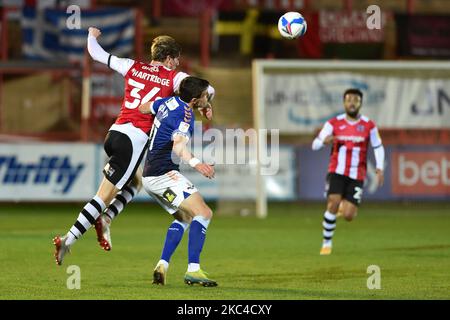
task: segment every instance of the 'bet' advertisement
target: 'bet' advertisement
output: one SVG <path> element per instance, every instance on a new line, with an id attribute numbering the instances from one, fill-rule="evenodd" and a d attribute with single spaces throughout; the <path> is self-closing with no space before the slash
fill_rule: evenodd
<path id="1" fill-rule="evenodd" d="M 364 185 L 363 201 L 368 200 L 450 200 L 450 146 L 385 146 L 386 155 L 385 168 L 385 179 L 383 187 L 378 187 L 375 170 L 375 161 L 373 152 L 369 149 L 367 176 Z M 299 147 L 297 154 L 297 165 L 299 173 L 298 186 L 298 199 L 303 200 L 324 200 L 325 182 L 330 154 L 329 148 L 325 148 L 319 151 L 312 151 L 309 146 Z"/>
<path id="2" fill-rule="evenodd" d="M 418 196 L 445 197 L 450 197 L 450 149 L 446 151 L 434 151 L 414 150 L 409 149 L 405 150 L 397 150 L 391 153 L 392 168 L 393 168 L 391 177 L 392 191 L 393 195 L 413 197 Z"/>

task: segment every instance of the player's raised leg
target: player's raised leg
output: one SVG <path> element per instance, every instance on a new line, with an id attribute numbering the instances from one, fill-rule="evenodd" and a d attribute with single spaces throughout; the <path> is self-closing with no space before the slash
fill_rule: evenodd
<path id="1" fill-rule="evenodd" d="M 70 247 L 92 226 L 105 208 L 106 207 L 105 203 L 109 203 L 114 197 L 117 194 L 118 190 L 111 182 L 104 177 L 97 193 L 83 208 L 79 214 L 77 219 L 73 225 L 65 236 L 56 236 L 53 240 L 55 247 L 55 258 L 58 265 L 62 264 L 65 254 L 70 251 Z"/>
<path id="2" fill-rule="evenodd" d="M 190 214 L 193 218 L 190 227 L 188 249 L 188 269 L 185 275 L 185 283 L 190 285 L 195 284 L 199 284 L 205 286 L 217 286 L 217 282 L 215 280 L 209 279 L 207 273 L 200 268 L 200 255 L 204 245 L 206 237 L 206 232 L 213 215 L 212 211 L 205 203 L 199 192 L 195 192 L 181 203 L 180 208 L 184 211 Z"/>
<path id="3" fill-rule="evenodd" d="M 322 226 L 323 226 L 323 239 L 322 246 L 320 251 L 320 255 L 327 255 L 331 254 L 332 248 L 332 238 L 334 234 L 334 231 L 336 227 L 336 214 L 338 210 L 340 203 L 342 199 L 341 195 L 337 194 L 329 194 L 327 202 L 327 209 L 324 215 Z"/>
<path id="4" fill-rule="evenodd" d="M 97 240 L 100 246 L 106 251 L 111 250 L 112 246 L 112 242 L 110 229 L 111 223 L 124 209 L 127 204 L 135 197 L 142 187 L 142 170 L 139 166 L 134 177 L 130 183 L 122 188 L 115 197 L 110 204 L 106 209 L 103 214 L 100 215 L 95 224 L 95 228 L 97 236 Z"/>
<path id="5" fill-rule="evenodd" d="M 138 167 L 135 175 L 131 182 L 127 185 L 122 188 L 105 211 L 106 217 L 111 221 L 115 219 L 124 209 L 127 204 L 135 197 L 142 187 L 142 168 Z"/>
<path id="6" fill-rule="evenodd" d="M 105 141 L 105 151 L 110 158 L 108 163 L 103 170 L 105 177 L 115 185 L 118 191 L 110 201 L 106 202 L 109 206 L 107 212 L 112 215 L 113 210 L 121 211 L 128 202 L 134 197 L 141 185 L 142 170 L 140 170 L 140 164 L 144 155 L 148 141 L 148 136 L 139 129 L 129 125 L 117 125 L 115 124 L 109 132 Z M 110 231 L 110 220 L 106 219 L 104 215 L 96 217 L 96 225 L 97 239 L 101 247 L 107 251 L 111 250 L 112 246 Z"/>
<path id="7" fill-rule="evenodd" d="M 96 195 L 83 209 L 80 213 L 77 220 L 65 237 L 55 237 L 54 242 L 56 249 L 55 256 L 57 264 L 61 264 L 65 255 L 69 250 L 70 246 L 86 232 L 96 221 L 106 207 L 106 204 L 110 203 L 117 194 L 120 189 L 131 181 L 135 174 L 136 170 L 145 151 L 145 147 L 148 141 L 148 136 L 141 130 L 128 125 L 113 125 L 115 129 L 109 131 L 105 140 L 104 148 L 106 153 L 110 158 L 103 171 L 104 177 L 100 185 Z"/>

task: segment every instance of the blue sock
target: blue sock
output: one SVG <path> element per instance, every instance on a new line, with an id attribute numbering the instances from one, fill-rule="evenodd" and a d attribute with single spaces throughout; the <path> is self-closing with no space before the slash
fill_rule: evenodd
<path id="1" fill-rule="evenodd" d="M 188 263 L 199 263 L 200 259 L 200 254 L 202 250 L 205 241 L 206 235 L 206 230 L 209 224 L 210 220 L 204 218 L 200 216 L 194 217 L 190 227 L 188 249 Z"/>
<path id="2" fill-rule="evenodd" d="M 171 257 L 179 244 L 183 236 L 185 230 L 189 225 L 185 223 L 175 220 L 169 227 L 167 233 L 164 246 L 161 257 L 162 260 L 169 262 Z"/>

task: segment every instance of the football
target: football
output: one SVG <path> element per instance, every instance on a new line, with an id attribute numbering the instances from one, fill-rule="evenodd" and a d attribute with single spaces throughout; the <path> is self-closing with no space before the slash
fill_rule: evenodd
<path id="1" fill-rule="evenodd" d="M 307 29 L 307 24 L 305 19 L 300 13 L 296 12 L 287 12 L 280 17 L 278 23 L 278 29 L 281 35 L 285 38 L 290 39 L 294 39 L 304 35 Z"/>

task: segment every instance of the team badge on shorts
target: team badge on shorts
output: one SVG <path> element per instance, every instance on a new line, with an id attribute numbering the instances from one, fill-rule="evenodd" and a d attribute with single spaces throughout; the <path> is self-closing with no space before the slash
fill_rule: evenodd
<path id="1" fill-rule="evenodd" d="M 113 173 L 114 175 L 115 169 L 111 167 L 109 163 L 108 162 L 104 168 L 104 171 L 107 176 L 112 177 Z"/>
<path id="2" fill-rule="evenodd" d="M 165 199 L 170 203 L 171 203 L 175 200 L 176 196 L 176 195 L 169 187 L 163 194 L 164 199 Z"/>
<path id="3" fill-rule="evenodd" d="M 187 186 L 187 190 L 193 190 L 195 188 L 193 184 L 188 184 Z"/>

